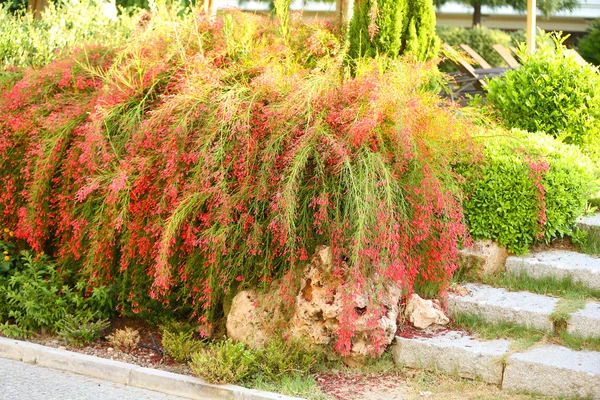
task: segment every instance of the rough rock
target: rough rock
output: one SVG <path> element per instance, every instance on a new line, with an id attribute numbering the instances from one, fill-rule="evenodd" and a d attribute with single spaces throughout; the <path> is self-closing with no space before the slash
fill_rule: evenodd
<path id="1" fill-rule="evenodd" d="M 342 278 L 333 275 L 332 257 L 331 248 L 324 246 L 319 246 L 316 251 L 303 277 L 300 291 L 296 298 L 296 304 L 291 329 L 292 337 L 302 337 L 314 344 L 330 344 L 334 339 L 341 322 L 345 318 L 344 311 L 344 282 Z M 379 292 L 377 304 L 369 303 L 364 295 L 357 295 L 352 299 L 358 318 L 353 322 L 354 334 L 351 340 L 350 363 L 360 363 L 362 358 L 374 353 L 378 346 L 386 347 L 393 340 L 397 327 L 401 291 L 396 285 L 388 285 Z M 383 342 L 374 343 L 373 337 L 381 338 Z M 379 315 L 378 320 L 373 323 L 373 315 Z"/>
<path id="2" fill-rule="evenodd" d="M 242 342 L 253 348 L 263 348 L 268 340 L 271 338 L 274 330 L 274 324 L 277 319 L 277 313 L 278 307 L 281 303 L 281 299 L 274 299 L 274 293 L 259 294 L 252 290 L 245 290 L 240 292 L 234 297 L 227 317 L 226 328 L 228 337 L 237 342 Z"/>
<path id="3" fill-rule="evenodd" d="M 422 299 L 418 294 L 413 294 L 408 300 L 405 312 L 406 317 L 411 325 L 418 329 L 424 329 L 432 325 L 445 325 L 449 323 L 449 318 L 445 315 L 437 301 Z"/>
<path id="4" fill-rule="evenodd" d="M 503 271 L 508 254 L 507 250 L 490 240 L 479 240 L 474 242 L 472 246 L 459 251 L 460 262 L 463 268 L 470 274 L 475 277 L 480 278 L 484 276 L 489 276 L 497 273 Z"/>

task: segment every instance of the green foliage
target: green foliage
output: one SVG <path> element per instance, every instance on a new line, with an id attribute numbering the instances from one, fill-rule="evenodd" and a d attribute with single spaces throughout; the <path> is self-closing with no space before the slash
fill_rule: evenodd
<path id="1" fill-rule="evenodd" d="M 256 373 L 259 369 L 257 352 L 248 348 L 242 343 L 235 343 L 230 339 L 217 342 L 208 346 L 192 356 L 192 360 L 190 366 L 193 372 L 207 380 L 209 382 L 218 384 L 240 382 L 247 380 Z"/>
<path id="2" fill-rule="evenodd" d="M 356 2 L 354 14 L 350 23 L 348 34 L 349 40 L 348 59 L 353 60 L 363 57 L 375 57 L 381 55 L 387 55 L 393 58 L 402 54 L 413 55 L 417 59 L 423 61 L 436 57 L 439 51 L 439 39 L 435 32 L 435 8 L 430 0 L 409 1 L 405 0 L 362 0 Z"/>
<path id="3" fill-rule="evenodd" d="M 507 126 L 527 130 L 531 132 L 541 131 L 567 142 L 585 146 L 596 146 L 600 138 L 600 76 L 597 69 L 590 65 L 580 66 L 573 56 L 567 53 L 559 34 L 548 34 L 541 37 L 537 51 L 532 54 L 521 53 L 521 68 L 508 71 L 503 77 L 493 79 L 489 82 L 487 99 L 497 110 L 499 115 Z M 553 43 L 547 42 L 550 37 Z"/>
<path id="4" fill-rule="evenodd" d="M 500 44 L 506 47 L 513 45 L 518 45 L 512 39 L 511 35 L 501 30 L 488 28 L 484 26 L 476 26 L 472 28 L 467 28 L 451 26 L 437 26 L 437 32 L 442 41 L 452 46 L 457 46 L 461 44 L 465 44 L 469 46 L 485 59 L 491 66 L 498 67 L 505 67 L 506 63 L 492 47 L 495 44 Z"/>
<path id="5" fill-rule="evenodd" d="M 42 14 L 42 19 L 34 19 L 32 13 L 18 12 L 14 14 L 4 5 L 0 3 L 0 67 L 5 65 L 41 67 L 62 54 L 63 49 L 73 46 L 81 46 L 87 42 L 116 46 L 123 44 L 132 31 L 136 21 L 136 17 L 123 14 L 115 18 L 109 16 L 104 12 L 103 1 L 98 0 L 62 0 L 55 2 L 50 2 Z"/>
<path id="6" fill-rule="evenodd" d="M 70 285 L 71 278 L 67 273 L 59 271 L 46 255 L 35 257 L 28 252 L 24 252 L 18 257 L 22 267 L 14 270 L 0 284 L 0 303 L 5 305 L 0 310 L 0 320 L 5 322 L 0 328 L 4 334 L 24 337 L 41 330 L 56 331 L 68 339 L 78 341 L 94 336 L 95 332 L 104 326 L 104 322 L 93 323 L 94 319 L 109 317 L 114 306 L 114 300 L 106 287 L 90 288 L 82 280 Z M 81 325 L 79 331 L 75 329 L 78 323 Z"/>
<path id="7" fill-rule="evenodd" d="M 593 21 L 589 30 L 586 35 L 579 40 L 577 44 L 578 50 L 581 56 L 591 63 L 595 65 L 600 65 L 600 19 L 596 19 L 598 20 Z"/>
<path id="8" fill-rule="evenodd" d="M 106 319 L 94 320 L 94 314 L 89 312 L 85 313 L 80 313 L 73 315 L 69 314 L 64 316 L 63 320 L 57 322 L 56 326 L 58 335 L 68 343 L 80 346 L 82 346 L 90 343 L 97 339 L 102 331 L 110 326 L 110 322 Z"/>
<path id="9" fill-rule="evenodd" d="M 241 343 L 235 344 L 229 339 L 210 344 L 192 356 L 191 369 L 197 374 L 214 383 L 233 383 L 254 380 L 263 383 L 273 383 L 296 374 L 304 376 L 312 372 L 325 360 L 324 353 L 318 350 L 310 350 L 303 342 L 293 339 L 284 340 L 281 336 L 277 336 L 268 342 L 264 349 L 252 349 Z"/>
<path id="10" fill-rule="evenodd" d="M 570 234 L 572 225 L 577 217 L 581 215 L 585 209 L 587 200 L 594 189 L 593 178 L 594 165 L 577 147 L 560 143 L 546 135 L 514 131 L 511 135 L 494 137 L 486 141 L 485 160 L 473 167 L 462 170 L 467 179 L 465 188 L 468 200 L 464 205 L 465 215 L 468 221 L 471 235 L 475 238 L 486 238 L 495 240 L 515 253 L 523 253 L 537 240 L 548 242 L 554 238 Z"/>
<path id="11" fill-rule="evenodd" d="M 167 353 L 177 362 L 186 362 L 191 360 L 193 354 L 199 352 L 202 347 L 202 342 L 194 338 L 194 327 L 178 325 L 163 328 L 162 335 L 162 344 Z"/>

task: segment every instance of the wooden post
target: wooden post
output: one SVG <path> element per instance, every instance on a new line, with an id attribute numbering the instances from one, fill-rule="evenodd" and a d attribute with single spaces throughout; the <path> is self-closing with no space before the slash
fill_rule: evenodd
<path id="1" fill-rule="evenodd" d="M 527 51 L 532 54 L 535 50 L 535 44 L 536 31 L 537 30 L 536 25 L 536 12 L 537 14 L 536 0 L 527 0 L 527 31 L 526 35 L 527 43 Z"/>
<path id="2" fill-rule="evenodd" d="M 353 7 L 352 0 L 336 0 L 336 13 L 339 20 L 344 23 L 349 23 L 352 16 Z"/>
<path id="3" fill-rule="evenodd" d="M 203 9 L 205 13 L 209 14 L 212 19 L 216 16 L 216 1 L 214 0 L 203 0 Z"/>
<path id="4" fill-rule="evenodd" d="M 40 19 L 42 11 L 44 10 L 47 5 L 47 0 L 28 0 L 28 11 L 33 13 L 35 19 Z"/>

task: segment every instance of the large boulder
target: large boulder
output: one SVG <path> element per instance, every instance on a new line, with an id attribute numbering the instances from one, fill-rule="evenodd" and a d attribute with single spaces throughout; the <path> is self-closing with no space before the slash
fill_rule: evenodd
<path id="1" fill-rule="evenodd" d="M 344 292 L 344 279 L 334 275 L 331 248 L 324 246 L 319 246 L 316 250 L 311 262 L 307 267 L 301 283 L 301 288 L 296 298 L 296 303 L 290 331 L 293 337 L 302 337 L 314 344 L 322 345 L 331 343 L 335 339 L 341 323 L 343 323 L 345 309 L 343 302 L 347 297 Z M 358 316 L 357 320 L 353 321 L 352 326 L 354 335 L 351 339 L 350 357 L 356 359 L 372 355 L 378 350 L 390 344 L 394 337 L 397 327 L 397 321 L 401 291 L 396 285 L 389 285 L 379 293 L 377 304 L 370 304 L 365 296 L 361 294 L 355 295 L 351 300 Z M 373 324 L 373 315 L 379 315 L 377 322 Z"/>
<path id="2" fill-rule="evenodd" d="M 276 321 L 281 320 L 280 309 L 282 300 L 277 290 L 264 294 L 258 293 L 252 290 L 243 290 L 234 297 L 227 316 L 226 327 L 228 337 L 237 342 L 242 342 L 255 349 L 263 348 L 268 341 L 273 337 L 276 327 Z"/>

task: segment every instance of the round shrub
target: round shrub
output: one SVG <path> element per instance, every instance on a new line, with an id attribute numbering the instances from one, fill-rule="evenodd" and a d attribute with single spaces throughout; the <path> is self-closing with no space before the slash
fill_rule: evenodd
<path id="1" fill-rule="evenodd" d="M 503 77 L 494 78 L 489 82 L 487 100 L 493 105 L 504 122 L 508 127 L 524 129 L 531 132 L 538 131 L 545 132 L 568 143 L 583 145 L 590 144 L 597 140 L 600 132 L 600 76 L 597 69 L 590 65 L 580 66 L 572 55 L 568 54 L 558 35 L 551 35 L 552 42 L 548 43 L 547 36 L 542 37 L 538 50 L 532 54 L 522 54 L 522 68 L 508 71 Z"/>
<path id="2" fill-rule="evenodd" d="M 465 189 L 468 199 L 464 205 L 465 214 L 472 238 L 485 238 L 494 240 L 514 253 L 524 253 L 534 241 L 548 242 L 553 239 L 570 233 L 572 225 L 576 218 L 582 214 L 588 198 L 593 192 L 593 166 L 591 160 L 575 146 L 564 144 L 544 134 L 514 131 L 512 135 L 496 137 L 486 142 L 484 161 L 479 164 L 462 171 L 466 179 Z"/>

